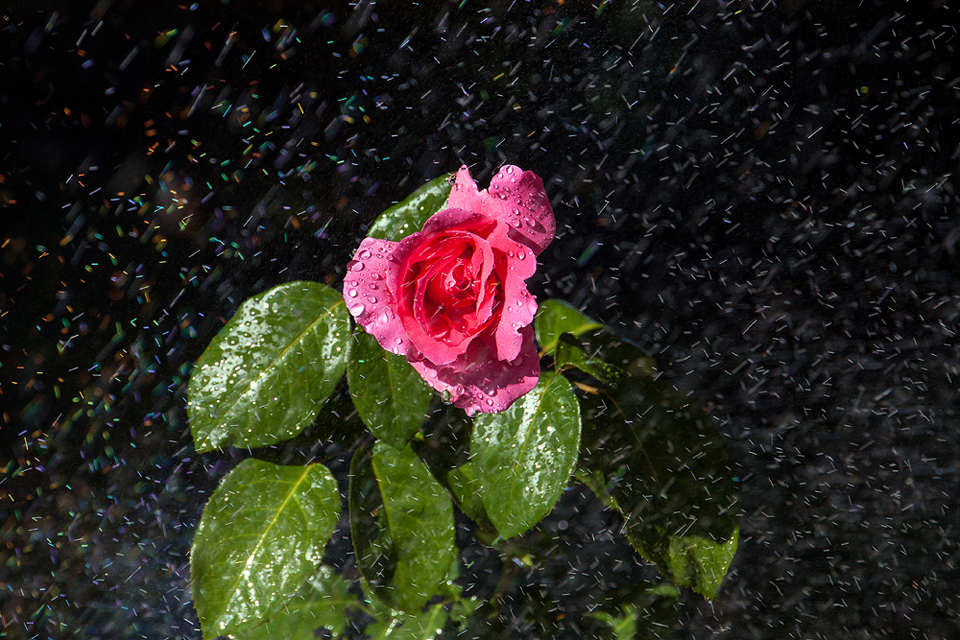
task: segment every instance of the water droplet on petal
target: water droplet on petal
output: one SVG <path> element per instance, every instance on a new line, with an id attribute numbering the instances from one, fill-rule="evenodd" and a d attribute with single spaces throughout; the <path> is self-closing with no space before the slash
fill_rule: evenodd
<path id="1" fill-rule="evenodd" d="M 354 298 L 358 296 L 358 292 L 354 289 L 350 289 L 348 292 L 348 296 L 352 298 Z"/>
<path id="2" fill-rule="evenodd" d="M 372 296 L 367 296 L 366 300 L 367 299 L 371 304 L 376 304 L 378 303 L 378 299 L 376 297 Z"/>
<path id="3" fill-rule="evenodd" d="M 365 306 L 359 303 L 354 306 L 350 307 L 349 306 L 349 310 L 352 315 L 356 317 L 362 314 L 365 310 Z"/>
<path id="4" fill-rule="evenodd" d="M 374 290 L 378 290 L 379 286 L 374 283 L 369 283 L 368 286 L 369 289 Z"/>
<path id="5" fill-rule="evenodd" d="M 441 400 L 444 404 L 448 405 L 452 404 L 452 395 L 449 389 L 444 389 L 441 393 Z"/>
<path id="6" fill-rule="evenodd" d="M 365 267 L 365 263 L 358 261 L 352 261 L 348 266 L 349 271 L 357 272 L 362 271 Z"/>
<path id="7" fill-rule="evenodd" d="M 364 249 L 365 250 L 361 250 L 358 254 L 358 257 L 362 260 L 367 260 L 371 258 L 372 257 L 372 253 L 368 250 Z"/>
<path id="8" fill-rule="evenodd" d="M 402 345 L 403 343 L 403 339 L 401 338 L 396 338 L 395 341 L 397 345 Z"/>

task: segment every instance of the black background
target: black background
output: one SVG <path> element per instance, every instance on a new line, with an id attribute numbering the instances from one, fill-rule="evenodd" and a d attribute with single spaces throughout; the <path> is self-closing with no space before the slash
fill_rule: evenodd
<path id="1" fill-rule="evenodd" d="M 187 554 L 202 504 L 238 454 L 194 455 L 185 414 L 186 380 L 193 360 L 243 299 L 281 282 L 308 278 L 337 286 L 350 255 L 377 213 L 424 182 L 467 163 L 482 187 L 505 161 L 542 175 L 558 219 L 558 238 L 543 254 L 532 288 L 540 299 L 559 296 L 655 352 L 666 375 L 714 414 L 739 466 L 743 500 L 741 547 L 728 579 L 714 603 L 686 593 L 675 638 L 947 638 L 957 629 L 960 549 L 957 319 L 960 314 L 956 177 L 960 162 L 960 68 L 957 9 L 945 2 L 738 2 L 556 1 L 424 2 L 162 1 L 18 2 L 0 13 L 0 391 L 2 430 L 0 501 L 0 612 L 6 637 L 200 637 L 188 590 Z M 618 531 L 619 521 L 574 490 L 542 527 L 557 533 L 570 556 L 522 578 L 556 614 L 548 632 L 529 625 L 519 604 L 503 624 L 515 634 L 579 637 L 597 590 L 645 571 L 629 549 L 584 544 Z M 483 572 L 470 578 L 483 593 Z"/>

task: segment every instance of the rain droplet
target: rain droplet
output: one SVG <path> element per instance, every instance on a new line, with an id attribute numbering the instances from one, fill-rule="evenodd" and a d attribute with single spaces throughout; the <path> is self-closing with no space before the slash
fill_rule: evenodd
<path id="1" fill-rule="evenodd" d="M 369 283 L 368 286 L 369 289 L 374 290 L 378 290 L 379 286 L 374 283 Z"/>
<path id="2" fill-rule="evenodd" d="M 376 304 L 378 303 L 378 299 L 376 297 L 372 296 L 367 296 L 366 300 L 367 299 L 371 304 Z"/>
<path id="3" fill-rule="evenodd" d="M 362 304 L 357 304 L 354 306 L 349 308 L 350 313 L 356 317 L 362 314 L 365 310 L 365 306 Z"/>
<path id="4" fill-rule="evenodd" d="M 402 345 L 403 343 L 403 339 L 401 338 L 396 338 L 395 342 L 396 342 L 397 345 Z"/>
<path id="5" fill-rule="evenodd" d="M 365 250 L 361 250 L 358 254 L 358 257 L 362 260 L 367 260 L 371 258 L 372 257 L 372 253 L 368 250 L 364 249 Z"/>
<path id="6" fill-rule="evenodd" d="M 365 267 L 364 263 L 359 261 L 352 261 L 348 266 L 349 271 L 357 272 L 362 271 Z"/>
<path id="7" fill-rule="evenodd" d="M 352 299 L 353 298 L 357 297 L 358 293 L 355 289 L 350 289 L 348 292 L 348 297 L 349 295 Z"/>

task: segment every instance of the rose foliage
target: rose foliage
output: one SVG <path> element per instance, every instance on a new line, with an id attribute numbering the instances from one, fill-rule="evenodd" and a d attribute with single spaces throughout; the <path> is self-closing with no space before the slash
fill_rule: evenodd
<path id="1" fill-rule="evenodd" d="M 660 638 L 676 620 L 680 586 L 715 598 L 736 551 L 739 536 L 738 491 L 732 460 L 714 421 L 688 396 L 660 380 L 652 359 L 638 347 L 560 300 L 535 301 L 526 284 L 555 234 L 554 214 L 539 176 L 505 165 L 481 192 L 464 166 L 452 182 L 445 176 L 428 183 L 376 219 L 346 270 L 342 293 L 311 281 L 284 283 L 245 301 L 207 347 L 190 377 L 188 410 L 196 451 L 220 451 L 233 445 L 246 459 L 227 475 L 204 508 L 191 551 L 191 587 L 204 638 L 317 637 L 320 627 L 334 636 L 431 638 L 463 632 L 483 636 L 509 600 L 548 638 L 558 617 L 553 604 L 529 597 L 517 565 L 536 573 L 555 561 L 556 547 L 530 531 L 547 517 L 571 481 L 580 482 L 623 519 L 623 532 L 634 549 L 657 569 L 664 582 L 628 585 L 589 596 L 595 612 L 580 621 L 591 637 L 605 625 Z M 471 518 L 474 544 L 494 545 L 506 564 L 497 589 L 486 601 L 463 594 L 464 575 L 455 534 L 455 519 Z M 349 526 L 360 590 L 324 559 L 325 544 L 343 526 Z M 337 473 L 349 489 L 347 525 L 343 524 Z"/>

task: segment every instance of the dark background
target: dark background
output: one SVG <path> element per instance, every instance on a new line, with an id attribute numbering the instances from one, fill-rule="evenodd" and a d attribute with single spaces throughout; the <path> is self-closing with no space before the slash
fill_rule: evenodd
<path id="1" fill-rule="evenodd" d="M 0 13 L 0 521 L 0 632 L 11 638 L 200 637 L 188 590 L 188 550 L 202 505 L 237 454 L 194 454 L 184 411 L 189 366 L 242 300 L 281 282 L 307 278 L 338 286 L 345 264 L 374 216 L 427 180 L 469 163 L 482 187 L 504 161 L 542 175 L 558 219 L 558 238 L 542 256 L 533 291 L 578 305 L 652 351 L 671 380 L 703 403 L 716 418 L 740 470 L 743 514 L 740 551 L 715 602 L 685 593 L 675 638 L 954 638 L 960 617 L 960 544 L 957 318 L 960 314 L 956 177 L 960 162 L 960 66 L 957 7 L 949 3 L 817 2 L 488 1 L 359 2 L 101 0 L 15 3 Z M 525 576 L 562 615 L 550 634 L 576 638 L 597 588 L 619 583 L 619 557 L 643 569 L 630 549 L 596 550 L 597 531 L 618 535 L 619 521 L 576 492 L 561 503 L 563 538 L 574 553 L 540 576 Z M 509 621 L 516 637 L 539 634 L 520 617 Z"/>

